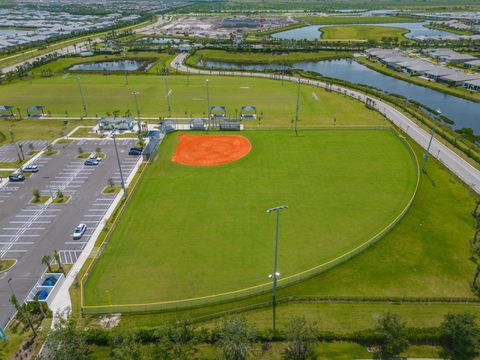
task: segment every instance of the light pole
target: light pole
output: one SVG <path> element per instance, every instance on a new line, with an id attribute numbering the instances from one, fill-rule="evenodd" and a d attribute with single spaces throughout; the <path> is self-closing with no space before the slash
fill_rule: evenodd
<path id="1" fill-rule="evenodd" d="M 277 271 L 278 250 L 279 236 L 279 220 L 280 210 L 284 209 L 288 209 L 288 205 L 281 205 L 283 206 L 278 206 L 267 210 L 267 213 L 276 212 L 276 234 L 275 243 L 274 264 L 273 273 L 268 276 L 273 279 L 272 296 L 272 306 L 273 326 L 273 330 L 275 333 L 276 325 L 276 295 L 277 279 L 280 275 Z"/>
<path id="2" fill-rule="evenodd" d="M 295 135 L 298 136 L 298 123 L 299 111 L 300 93 L 300 77 L 298 80 L 297 101 L 296 104 L 296 109 L 295 126 Z"/>
<path id="3" fill-rule="evenodd" d="M 168 77 L 166 77 L 164 78 L 166 89 L 166 94 L 168 109 L 168 115 L 170 119 L 171 117 L 171 110 L 170 97 L 171 93 L 168 86 Z"/>
<path id="4" fill-rule="evenodd" d="M 115 134 L 115 130 L 113 130 L 112 133 L 112 135 L 114 143 L 115 152 L 117 160 L 118 167 L 119 169 L 119 173 L 121 181 L 121 186 L 124 192 L 124 198 L 127 198 L 127 189 L 126 189 L 120 160 L 117 146 Z"/>
<path id="5" fill-rule="evenodd" d="M 77 75 L 76 79 L 79 90 L 81 97 L 84 113 L 85 118 L 87 115 L 87 109 L 84 97 L 83 92 L 80 81 L 80 77 L 78 76 Z"/>
<path id="6" fill-rule="evenodd" d="M 210 105 L 209 88 L 209 81 L 210 80 L 206 79 L 206 88 L 207 106 L 207 127 L 208 125 L 207 130 L 208 131 L 210 127 L 210 117 L 211 119 L 210 110 Z"/>
<path id="7" fill-rule="evenodd" d="M 132 94 L 134 98 L 137 114 L 138 133 L 139 139 L 142 140 L 141 123 L 140 116 L 140 112 L 138 102 L 138 98 L 137 98 L 140 93 L 137 91 L 133 91 Z"/>
<path id="8" fill-rule="evenodd" d="M 432 143 L 437 125 L 437 123 L 435 123 L 435 124 L 431 131 L 431 136 L 426 150 L 424 154 L 424 159 L 422 165 L 422 172 L 426 171 L 425 170 L 426 163 L 428 159 L 429 155 L 430 148 Z M 438 109 L 437 108 L 437 113 L 440 118 L 441 113 L 442 112 Z"/>

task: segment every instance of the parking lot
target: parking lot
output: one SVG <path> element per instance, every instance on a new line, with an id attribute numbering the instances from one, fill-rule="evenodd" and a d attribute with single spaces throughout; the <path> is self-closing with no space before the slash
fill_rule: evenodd
<path id="1" fill-rule="evenodd" d="M 30 150 L 35 150 L 33 151 L 41 150 L 47 146 L 48 142 L 44 140 L 25 140 L 16 142 L 16 145 L 12 144 L 7 144 L 0 147 L 0 163 L 12 163 L 18 161 L 18 153 L 23 154 L 27 159 L 33 157 L 29 153 Z"/>
<path id="2" fill-rule="evenodd" d="M 17 259 L 17 264 L 10 270 L 0 275 L 0 324 L 4 324 L 14 310 L 7 300 L 11 294 L 7 281 L 12 278 L 11 284 L 19 300 L 23 300 L 27 295 L 45 268 L 41 263 L 42 256 L 53 254 L 54 250 L 58 251 L 63 263 L 74 263 L 114 199 L 115 195 L 102 194 L 102 189 L 107 185 L 109 177 L 120 184 L 119 172 L 112 140 L 108 139 L 79 140 L 67 145 L 55 145 L 61 152 L 52 156 L 42 156 L 35 161 L 40 170 L 21 183 L 9 183 L 0 189 L 0 259 Z M 117 139 L 123 175 L 126 179 L 133 170 L 139 158 L 138 156 L 128 156 L 128 149 L 136 143 L 135 139 Z M 65 204 L 53 204 L 37 205 L 29 204 L 34 189 L 39 189 L 42 195 L 56 194 L 59 189 L 64 195 L 71 195 L 71 200 Z M 86 166 L 83 159 L 77 159 L 79 146 L 86 152 L 94 152 L 98 146 L 106 157 L 96 166 Z M 87 231 L 80 240 L 73 240 L 73 230 L 80 222 L 87 225 Z"/>

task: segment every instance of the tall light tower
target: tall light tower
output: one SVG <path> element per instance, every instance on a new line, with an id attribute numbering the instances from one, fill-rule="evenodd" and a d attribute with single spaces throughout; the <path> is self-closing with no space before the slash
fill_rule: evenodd
<path id="1" fill-rule="evenodd" d="M 207 107 L 207 131 L 209 130 L 210 126 L 210 117 L 211 119 L 210 112 L 210 105 L 209 88 L 209 81 L 210 80 L 206 79 L 206 89 Z"/>
<path id="2" fill-rule="evenodd" d="M 76 79 L 79 90 L 81 97 L 84 113 L 85 118 L 87 115 L 87 109 L 84 97 L 83 92 L 80 81 L 80 77 L 78 76 L 77 75 Z"/>
<path id="3" fill-rule="evenodd" d="M 121 181 L 121 186 L 124 192 L 124 198 L 127 198 L 128 194 L 127 195 L 127 190 L 125 184 L 122 168 L 117 146 L 115 134 L 115 130 L 112 131 L 112 136 L 114 144 L 114 146 L 119 172 L 120 177 Z"/>
<path id="4" fill-rule="evenodd" d="M 424 154 L 424 159 L 422 165 L 422 172 L 426 171 L 425 170 L 425 168 L 429 155 L 429 153 L 436 129 L 437 125 L 437 123 L 436 122 L 433 128 L 432 127 L 430 139 L 426 150 Z M 441 113 L 440 109 L 437 109 L 438 118 L 440 119 Z"/>
<path id="5" fill-rule="evenodd" d="M 295 126 L 294 124 L 295 131 L 295 135 L 298 136 L 298 120 L 299 114 L 300 96 L 300 87 L 301 81 L 299 77 L 298 82 L 297 98 L 296 105 L 296 109 Z"/>
<path id="6" fill-rule="evenodd" d="M 267 210 L 267 213 L 276 212 L 276 232 L 275 243 L 274 262 L 273 273 L 268 276 L 273 279 L 272 296 L 272 308 L 273 326 L 273 330 L 275 333 L 276 325 L 276 296 L 277 278 L 281 275 L 277 271 L 278 252 L 279 234 L 279 221 L 280 211 L 283 209 L 288 209 L 288 205 L 281 205 Z"/>
<path id="7" fill-rule="evenodd" d="M 137 91 L 133 91 L 132 94 L 134 98 L 137 114 L 138 132 L 138 136 L 140 140 L 142 139 L 141 124 L 140 116 L 140 112 L 138 102 L 138 95 L 141 94 Z"/>
<path id="8" fill-rule="evenodd" d="M 164 78 L 166 89 L 166 95 L 168 107 L 168 116 L 171 117 L 171 107 L 170 100 L 171 92 L 168 85 L 168 77 L 166 77 Z"/>

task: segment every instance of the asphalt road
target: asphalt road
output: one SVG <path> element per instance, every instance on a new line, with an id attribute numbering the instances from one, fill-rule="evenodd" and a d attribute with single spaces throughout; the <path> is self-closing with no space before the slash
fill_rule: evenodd
<path id="1" fill-rule="evenodd" d="M 77 140 L 68 145 L 55 145 L 61 152 L 52 156 L 42 156 L 34 162 L 40 167 L 40 171 L 28 178 L 22 183 L 8 183 L 0 189 L 0 259 L 17 259 L 15 266 L 10 270 L 0 274 L 0 325 L 5 325 L 14 310 L 8 300 L 11 294 L 7 279 L 12 278 L 11 284 L 18 299 L 23 301 L 46 268 L 41 262 L 43 255 L 52 255 L 54 250 L 58 250 L 64 263 L 74 263 L 89 238 L 114 199 L 114 195 L 105 195 L 101 193 L 111 176 L 118 185 L 120 181 L 112 139 L 96 139 L 94 140 Z M 72 195 L 71 200 L 66 204 L 33 205 L 28 203 L 32 198 L 32 189 L 40 189 L 43 196 L 60 190 L 66 195 Z M 139 157 L 128 156 L 128 149 L 135 144 L 136 139 L 117 139 L 123 174 L 126 178 L 133 169 Z M 82 159 L 77 159 L 79 145 L 86 152 L 94 152 L 98 146 L 107 155 L 98 166 L 85 166 Z M 74 228 L 80 223 L 84 223 L 88 226 L 85 235 L 79 240 L 73 240 L 72 235 Z"/>
<path id="2" fill-rule="evenodd" d="M 474 167 L 441 142 L 434 138 L 429 149 L 429 154 L 440 161 L 451 171 L 476 192 L 480 194 L 480 171 Z M 423 148 L 427 150 L 431 138 L 431 134 L 419 126 L 412 120 L 400 112 L 390 105 L 372 96 L 367 96 L 374 101 L 374 106 L 382 113 L 393 123 L 401 129 Z M 181 71 L 197 74 L 214 75 L 228 75 L 269 78 L 272 79 L 282 79 L 281 75 L 263 73 L 230 71 L 226 71 L 204 70 L 188 67 L 182 63 L 189 54 L 180 54 L 171 62 L 171 66 Z M 367 97 L 366 95 L 357 91 L 334 85 L 331 90 L 353 97 L 365 102 Z M 327 84 L 323 82 L 306 79 L 287 76 L 283 76 L 283 80 L 287 81 L 296 82 L 300 81 L 303 84 L 307 84 L 319 87 L 326 88 Z"/>

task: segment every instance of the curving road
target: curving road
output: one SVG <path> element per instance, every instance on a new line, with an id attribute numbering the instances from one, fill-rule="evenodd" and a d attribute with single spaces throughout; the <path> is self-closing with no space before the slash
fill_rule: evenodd
<path id="1" fill-rule="evenodd" d="M 428 148 L 431 137 L 431 134 L 419 126 L 412 120 L 387 103 L 377 98 L 371 96 L 367 96 L 360 92 L 335 85 L 330 87 L 330 90 L 353 97 L 361 101 L 365 102 L 367 97 L 373 100 L 375 108 L 382 113 L 393 123 L 407 134 L 424 149 Z M 433 138 L 429 151 L 430 156 L 434 157 L 444 164 L 444 165 L 477 193 L 480 194 L 480 171 L 474 167 L 437 139 Z M 189 67 L 183 63 L 188 54 L 180 54 L 171 62 L 171 66 L 181 71 L 194 74 L 215 75 L 226 75 L 256 77 L 260 77 L 272 79 L 283 79 L 285 81 L 298 82 L 327 89 L 327 83 L 320 81 L 273 74 L 250 72 L 203 70 Z"/>

